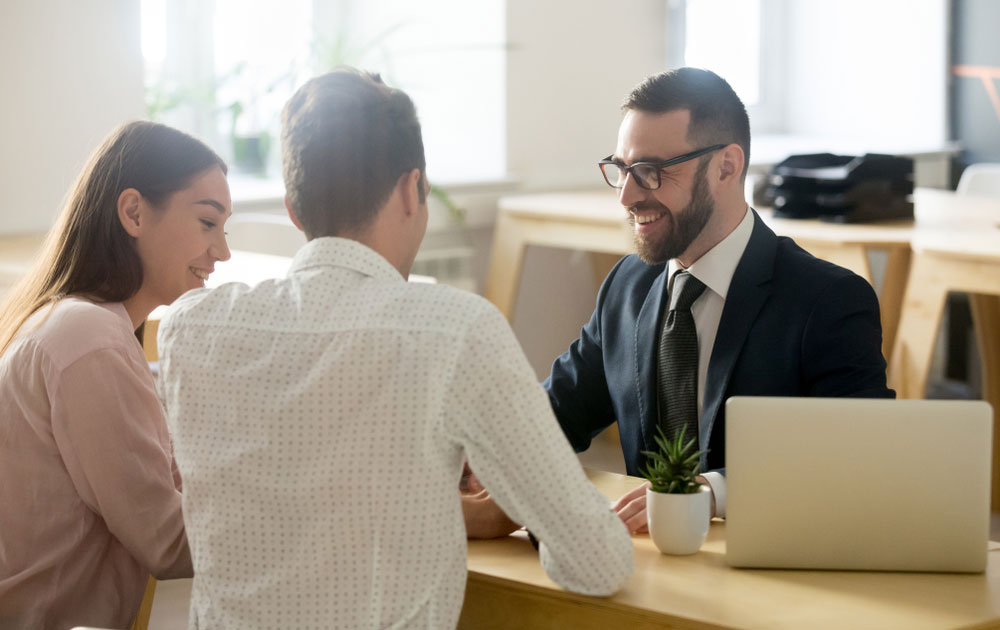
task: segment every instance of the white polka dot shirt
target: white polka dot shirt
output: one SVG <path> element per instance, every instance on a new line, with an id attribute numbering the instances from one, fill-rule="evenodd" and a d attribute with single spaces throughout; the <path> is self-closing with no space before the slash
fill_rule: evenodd
<path id="1" fill-rule="evenodd" d="M 454 628 L 462 606 L 466 573 L 465 531 L 457 486 L 465 458 L 501 507 L 542 541 L 540 557 L 547 574 L 565 589 L 604 596 L 617 590 L 632 572 L 632 545 L 626 529 L 585 476 L 554 418 L 546 396 L 502 315 L 484 299 L 446 286 L 407 283 L 381 255 L 353 240 L 326 238 L 311 241 L 297 255 L 287 278 L 265 282 L 253 288 L 237 283 L 188 293 L 173 305 L 160 326 L 161 387 L 184 486 L 183 509 L 195 570 L 191 615 L 191 627 L 250 630 L 277 628 Z"/>

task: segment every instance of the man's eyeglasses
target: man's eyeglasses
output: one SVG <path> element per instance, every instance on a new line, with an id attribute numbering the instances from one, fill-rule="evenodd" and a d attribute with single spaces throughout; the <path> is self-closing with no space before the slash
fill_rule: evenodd
<path id="1" fill-rule="evenodd" d="M 661 171 L 667 167 L 685 162 L 728 146 L 727 144 L 718 144 L 700 149 L 666 160 L 658 162 L 637 162 L 627 166 L 612 159 L 614 156 L 609 156 L 598 163 L 606 182 L 613 188 L 620 189 L 624 186 L 627 175 L 631 173 L 636 183 L 642 188 L 650 190 L 657 190 L 661 184 Z"/>

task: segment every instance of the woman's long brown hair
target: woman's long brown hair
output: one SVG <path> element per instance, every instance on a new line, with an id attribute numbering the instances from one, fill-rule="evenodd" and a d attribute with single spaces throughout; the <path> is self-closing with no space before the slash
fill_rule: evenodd
<path id="1" fill-rule="evenodd" d="M 134 188 L 155 207 L 163 205 L 171 194 L 185 188 L 194 177 L 215 166 L 226 172 L 226 165 L 214 151 L 197 139 L 167 126 L 145 121 L 135 121 L 119 127 L 98 148 L 77 180 L 67 203 L 45 240 L 40 257 L 31 270 L 9 293 L 0 307 L 0 356 L 4 353 L 25 321 L 39 309 L 68 295 L 79 295 L 103 302 L 120 302 L 132 296 L 140 289 L 143 279 L 141 262 L 135 250 L 133 238 L 123 229 L 117 214 L 117 200 L 124 190 Z"/>

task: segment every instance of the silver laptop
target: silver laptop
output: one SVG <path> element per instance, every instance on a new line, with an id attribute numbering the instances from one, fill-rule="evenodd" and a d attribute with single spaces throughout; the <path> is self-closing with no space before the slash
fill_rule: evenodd
<path id="1" fill-rule="evenodd" d="M 736 567 L 910 571 L 984 572 L 989 534 L 992 433 L 992 408 L 981 401 L 731 397 L 726 404 L 727 509 L 726 528 L 727 564 Z"/>

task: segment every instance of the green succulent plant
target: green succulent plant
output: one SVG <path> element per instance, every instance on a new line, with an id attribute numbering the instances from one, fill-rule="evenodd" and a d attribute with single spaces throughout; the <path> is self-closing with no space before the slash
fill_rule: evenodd
<path id="1" fill-rule="evenodd" d="M 698 440 L 697 436 L 686 442 L 684 441 L 686 428 L 685 426 L 673 440 L 668 439 L 661 427 L 657 427 L 657 434 L 654 439 L 658 447 L 658 451 L 641 451 L 648 459 L 645 469 L 640 471 L 641 475 L 651 482 L 653 492 L 672 494 L 691 494 L 699 491 L 700 485 L 695 479 L 700 473 L 700 458 L 705 451 L 697 450 L 696 445 Z"/>

